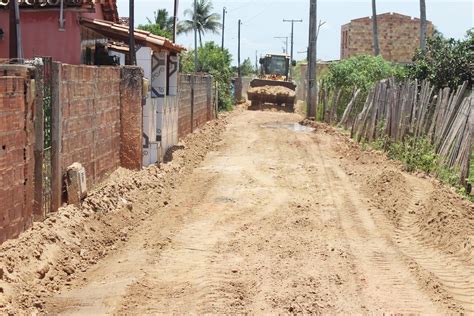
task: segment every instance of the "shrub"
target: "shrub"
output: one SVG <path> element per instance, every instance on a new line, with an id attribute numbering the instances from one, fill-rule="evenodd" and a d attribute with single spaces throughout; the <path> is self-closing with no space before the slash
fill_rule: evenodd
<path id="1" fill-rule="evenodd" d="M 328 73 L 323 78 L 324 83 L 332 87 L 339 87 L 351 90 L 355 87 L 360 89 L 365 92 L 372 88 L 377 81 L 391 77 L 402 78 L 406 75 L 404 68 L 386 61 L 380 56 L 375 57 L 367 55 L 361 55 L 330 64 Z"/>
<path id="2" fill-rule="evenodd" d="M 218 83 L 218 105 L 220 110 L 230 110 L 233 105 L 233 99 L 230 90 L 230 84 L 233 73 L 231 66 L 231 55 L 227 49 L 222 50 L 215 42 L 207 42 L 204 46 L 198 49 L 198 72 L 203 72 L 211 74 Z M 190 73 L 194 72 L 194 50 L 189 50 L 181 55 L 181 72 Z"/>
<path id="3" fill-rule="evenodd" d="M 465 81 L 471 79 L 470 64 L 474 62 L 471 51 L 474 46 L 474 28 L 468 31 L 464 40 L 447 39 L 442 36 L 442 34 L 438 33 L 428 39 L 425 51 L 418 50 L 413 59 L 413 64 L 407 66 L 408 73 L 411 78 L 421 80 L 427 79 L 438 88 L 449 87 L 454 89 Z"/>
<path id="4" fill-rule="evenodd" d="M 430 141 L 425 138 L 420 138 L 410 137 L 400 143 L 393 143 L 388 146 L 388 154 L 390 158 L 402 161 L 409 172 L 418 171 L 422 171 L 426 173 L 430 173 L 434 171 L 438 163 L 434 148 Z"/>

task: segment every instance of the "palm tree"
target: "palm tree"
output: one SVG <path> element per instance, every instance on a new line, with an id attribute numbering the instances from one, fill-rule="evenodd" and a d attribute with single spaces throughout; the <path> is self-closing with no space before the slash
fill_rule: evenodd
<path id="1" fill-rule="evenodd" d="M 421 50 L 425 50 L 426 42 L 426 30 L 427 26 L 426 15 L 426 5 L 425 0 L 420 0 L 420 48 Z"/>
<path id="2" fill-rule="evenodd" d="M 372 19 L 373 37 L 374 55 L 377 56 L 380 54 L 379 44 L 378 35 L 377 21 L 376 4 L 376 0 L 372 0 Z"/>
<path id="3" fill-rule="evenodd" d="M 166 31 L 172 31 L 173 29 L 174 21 L 173 17 L 169 17 L 168 11 L 165 9 L 158 9 L 160 10 L 154 12 L 154 19 L 153 21 L 148 18 L 149 17 L 146 18 L 149 24 L 157 24 L 160 28 L 161 30 Z"/>
<path id="4" fill-rule="evenodd" d="M 222 26 L 220 22 L 220 15 L 216 13 L 211 13 L 213 9 L 213 5 L 211 0 L 198 0 L 196 6 L 196 25 L 197 31 L 199 35 L 200 47 L 202 47 L 202 39 L 203 35 L 207 32 L 218 33 Z M 185 16 L 189 16 L 188 20 L 181 21 L 178 26 L 178 34 L 192 32 L 194 29 L 194 9 L 188 9 L 184 11 Z"/>

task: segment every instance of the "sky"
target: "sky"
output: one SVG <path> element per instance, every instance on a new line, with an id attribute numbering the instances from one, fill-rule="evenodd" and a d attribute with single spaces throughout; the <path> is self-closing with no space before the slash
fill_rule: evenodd
<path id="1" fill-rule="evenodd" d="M 294 59 L 299 60 L 306 58 L 306 49 L 308 41 L 309 17 L 309 0 L 213 0 L 214 11 L 222 16 L 223 7 L 227 8 L 225 31 L 225 47 L 229 49 L 233 57 L 233 64 L 237 64 L 238 38 L 238 20 L 242 19 L 241 34 L 241 59 L 250 58 L 254 63 L 256 54 L 260 55 L 270 52 L 281 52 L 285 45 L 285 39 L 275 39 L 274 37 L 289 37 L 291 32 L 291 23 L 284 23 L 282 19 L 302 19 L 303 23 L 294 23 Z M 321 28 L 318 43 L 318 59 L 327 60 L 340 59 L 340 27 L 353 19 L 371 15 L 371 0 L 318 0 L 318 19 L 326 23 Z M 436 28 L 446 36 L 458 39 L 463 38 L 467 30 L 474 27 L 474 0 L 426 0 L 427 12 L 427 19 L 433 22 Z M 146 17 L 153 18 L 153 11 L 164 8 L 173 16 L 174 0 L 135 0 L 135 25 L 146 23 Z M 419 17 L 419 0 L 377 0 L 377 13 L 395 12 L 415 17 Z M 185 19 L 184 10 L 192 8 L 193 0 L 179 0 L 178 19 Z M 194 44 L 193 35 L 178 35 L 177 42 L 187 48 L 192 48 Z M 118 0 L 119 16 L 128 16 L 128 0 Z M 202 41 L 214 41 L 221 44 L 221 35 L 208 33 Z"/>

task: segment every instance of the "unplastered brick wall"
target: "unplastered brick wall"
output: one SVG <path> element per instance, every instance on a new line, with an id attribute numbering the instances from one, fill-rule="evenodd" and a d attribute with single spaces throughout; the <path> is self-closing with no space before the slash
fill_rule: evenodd
<path id="1" fill-rule="evenodd" d="M 380 54 L 388 61 L 403 63 L 411 62 L 413 56 L 416 50 L 419 46 L 420 26 L 420 19 L 395 13 L 386 13 L 377 15 L 378 34 L 380 50 Z M 365 54 L 373 55 L 372 19 L 369 16 L 364 18 L 356 19 L 341 27 L 341 59 L 345 59 L 353 56 Z M 427 20 L 427 37 L 433 33 L 433 24 Z"/>
<path id="2" fill-rule="evenodd" d="M 34 141 L 33 124 L 33 105 L 27 102 L 27 89 L 28 79 L 20 76 L 4 76 L 0 75 L 0 244 L 7 239 L 16 237 L 32 224 L 34 167 L 33 152 Z"/>
<path id="3" fill-rule="evenodd" d="M 211 75 L 199 74 L 194 77 L 194 101 L 193 103 L 192 86 L 193 75 L 185 74 L 180 74 L 179 81 L 179 98 L 178 137 L 181 138 L 192 132 L 192 130 L 198 128 L 210 120 L 214 119 L 213 102 L 214 98 L 213 79 Z M 191 109 L 193 109 L 193 113 L 191 113 Z M 191 125 L 191 118 L 193 122 Z"/>
<path id="4" fill-rule="evenodd" d="M 103 179 L 105 175 L 115 170 L 120 164 L 120 137 L 121 133 L 120 116 L 120 85 L 121 75 L 119 67 L 104 67 L 67 65 L 63 64 L 61 74 L 61 86 L 60 93 L 62 112 L 61 163 L 63 171 L 74 162 L 79 162 L 85 167 L 88 184 L 93 184 Z"/>

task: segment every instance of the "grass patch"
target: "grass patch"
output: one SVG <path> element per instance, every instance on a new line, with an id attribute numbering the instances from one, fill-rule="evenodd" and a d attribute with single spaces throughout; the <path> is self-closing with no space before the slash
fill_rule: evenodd
<path id="1" fill-rule="evenodd" d="M 391 143 L 388 138 L 382 137 L 369 144 L 363 143 L 361 148 L 365 149 L 369 146 L 375 149 L 385 151 L 390 159 L 401 161 L 408 172 L 422 172 L 437 177 L 443 183 L 457 189 L 457 191 L 468 199 L 474 202 L 474 197 L 470 196 L 467 192 L 466 188 L 461 185 L 459 170 L 447 167 L 439 156 L 436 155 L 434 147 L 428 139 L 424 138 L 408 137 L 405 141 L 398 143 Z M 467 183 L 474 183 L 474 161 L 471 160 L 470 176 Z"/>

